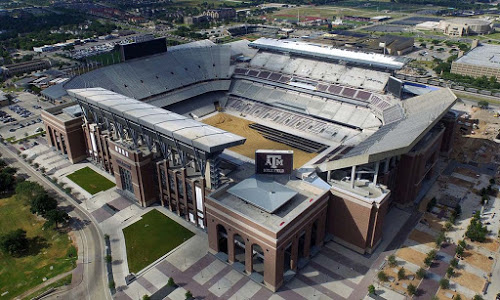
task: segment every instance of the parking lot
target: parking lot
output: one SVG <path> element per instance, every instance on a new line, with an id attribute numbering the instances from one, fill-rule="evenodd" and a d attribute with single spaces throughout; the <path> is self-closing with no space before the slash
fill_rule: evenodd
<path id="1" fill-rule="evenodd" d="M 0 108 L 0 136 L 7 139 L 17 140 L 44 130 L 44 127 L 41 120 L 40 115 L 42 109 L 53 106 L 52 104 L 41 100 L 35 95 L 25 92 L 23 92 L 14 94 L 14 99 L 11 105 Z"/>

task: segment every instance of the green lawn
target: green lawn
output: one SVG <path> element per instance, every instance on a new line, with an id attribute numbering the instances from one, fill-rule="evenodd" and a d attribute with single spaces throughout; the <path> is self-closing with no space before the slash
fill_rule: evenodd
<path id="1" fill-rule="evenodd" d="M 8 291 L 7 296 L 2 298 L 9 299 L 13 298 L 34 287 L 42 283 L 44 277 L 49 279 L 57 275 L 71 270 L 75 267 L 76 257 L 76 249 L 72 244 L 67 233 L 57 231 L 53 229 L 41 230 L 45 221 L 30 213 L 29 207 L 24 201 L 16 198 L 16 196 L 12 196 L 7 198 L 0 198 L 0 235 L 3 235 L 10 231 L 20 228 L 27 232 L 27 236 L 30 241 L 30 246 L 29 253 L 23 257 L 13 257 L 0 251 L 0 294 Z M 73 257 L 68 257 L 71 252 Z"/>
<path id="2" fill-rule="evenodd" d="M 193 236 L 194 234 L 190 231 L 155 209 L 143 215 L 142 219 L 123 229 L 126 245 L 128 264 L 130 271 L 136 273 L 181 244 Z"/>
<path id="3" fill-rule="evenodd" d="M 88 167 L 84 168 L 79 170 L 67 176 L 71 180 L 91 194 L 93 195 L 101 191 L 108 190 L 116 185 L 111 181 L 96 172 Z"/>

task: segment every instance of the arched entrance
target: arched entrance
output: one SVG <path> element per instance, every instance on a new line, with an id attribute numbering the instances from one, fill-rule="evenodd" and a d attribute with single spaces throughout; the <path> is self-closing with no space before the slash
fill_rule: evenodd
<path id="1" fill-rule="evenodd" d="M 228 245 L 227 232 L 224 226 L 218 224 L 216 228 L 217 228 L 217 234 L 218 248 L 218 252 L 221 252 L 226 254 L 227 256 L 228 252 Z"/>
<path id="2" fill-rule="evenodd" d="M 245 241 L 239 234 L 235 234 L 233 239 L 234 241 L 234 258 L 235 262 L 241 263 L 244 267 L 245 263 Z"/>

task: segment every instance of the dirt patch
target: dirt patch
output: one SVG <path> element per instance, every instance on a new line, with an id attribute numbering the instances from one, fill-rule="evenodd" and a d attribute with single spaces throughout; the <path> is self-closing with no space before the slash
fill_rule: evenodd
<path id="1" fill-rule="evenodd" d="M 246 138 L 245 144 L 229 148 L 230 150 L 255 160 L 255 150 L 260 149 L 287 150 L 294 150 L 294 168 L 300 167 L 319 154 L 315 153 L 309 153 L 265 138 L 255 130 L 249 127 L 253 122 L 240 118 L 224 113 L 219 113 L 214 116 L 203 120 L 201 120 L 205 123 L 241 136 Z"/>
<path id="2" fill-rule="evenodd" d="M 455 298 L 458 294 L 458 293 L 452 290 L 445 289 L 441 289 L 441 287 L 436 294 L 437 297 L 441 300 L 446 300 L 455 299 Z M 463 299 L 467 299 L 464 295 L 460 294 L 460 297 Z M 453 297 L 448 297 L 448 295 L 453 295 Z"/>
<path id="3" fill-rule="evenodd" d="M 469 242 L 472 244 L 478 247 L 481 247 L 491 251 L 494 252 L 498 251 L 499 247 L 500 249 L 500 245 L 499 241 L 490 239 L 491 238 L 487 238 L 485 242 L 482 243 L 478 242 Z"/>
<path id="4" fill-rule="evenodd" d="M 409 236 L 410 239 L 417 242 L 421 244 L 424 244 L 432 248 L 434 248 L 435 244 L 435 238 L 431 235 L 416 229 L 412 231 Z"/>
<path id="5" fill-rule="evenodd" d="M 404 260 L 412 263 L 421 267 L 426 267 L 424 263 L 425 258 L 426 254 L 407 247 L 408 248 L 403 248 L 399 249 L 396 253 L 396 256 Z"/>
<path id="6" fill-rule="evenodd" d="M 485 284 L 486 280 L 482 278 L 471 273 L 467 272 L 463 270 L 457 270 L 455 274 L 451 279 L 453 281 L 465 287 L 478 293 L 481 293 Z"/>
<path id="7" fill-rule="evenodd" d="M 491 270 L 492 265 L 492 261 L 488 259 L 488 257 L 478 253 L 471 250 L 466 250 L 463 256 L 464 257 L 464 261 L 476 267 L 489 273 Z"/>
<path id="8" fill-rule="evenodd" d="M 449 183 L 452 184 L 470 189 L 474 186 L 474 184 L 468 181 L 452 176 L 450 176 L 447 178 Z"/>
<path id="9" fill-rule="evenodd" d="M 407 292 L 407 288 L 409 284 L 413 284 L 416 288 L 419 285 L 421 280 L 416 278 L 415 274 L 411 272 L 407 269 L 405 269 L 406 278 L 401 280 L 398 280 L 398 278 L 397 273 L 400 267 L 392 268 L 387 265 L 386 265 L 383 270 L 386 274 L 389 277 L 393 277 L 395 281 L 391 282 L 388 282 L 390 286 L 393 290 L 396 290 L 405 293 Z M 409 280 L 409 276 L 413 276 L 414 280 Z"/>

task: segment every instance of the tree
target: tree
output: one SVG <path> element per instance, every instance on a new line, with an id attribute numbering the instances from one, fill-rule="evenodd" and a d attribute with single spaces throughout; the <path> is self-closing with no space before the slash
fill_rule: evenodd
<path id="1" fill-rule="evenodd" d="M 451 266 L 449 266 L 446 273 L 450 279 L 455 273 L 454 268 Z"/>
<path id="2" fill-rule="evenodd" d="M 462 256 L 464 253 L 464 248 L 459 245 L 458 247 L 457 245 L 456 251 L 456 255 L 458 256 Z"/>
<path id="3" fill-rule="evenodd" d="M 388 278 L 384 271 L 380 271 L 377 276 L 380 281 L 384 282 L 388 281 Z"/>
<path id="4" fill-rule="evenodd" d="M 368 288 L 368 293 L 371 294 L 376 295 L 376 290 L 374 286 L 375 285 L 369 285 Z"/>
<path id="5" fill-rule="evenodd" d="M 193 298 L 193 297 L 192 293 L 188 290 L 189 291 L 186 291 L 185 295 L 185 299 L 189 299 Z"/>
<path id="6" fill-rule="evenodd" d="M 458 259 L 454 258 L 450 261 L 450 265 L 454 268 L 457 268 L 458 266 Z"/>
<path id="7" fill-rule="evenodd" d="M 453 225 L 451 221 L 447 221 L 444 226 L 445 231 L 450 231 L 453 227 Z"/>
<path id="8" fill-rule="evenodd" d="M 143 295 L 142 300 L 149 300 L 152 298 L 148 295 Z"/>
<path id="9" fill-rule="evenodd" d="M 171 287 L 175 286 L 175 282 L 173 278 L 174 277 L 170 277 L 168 280 L 167 285 Z"/>
<path id="10" fill-rule="evenodd" d="M 425 278 L 426 274 L 426 270 L 422 268 L 419 268 L 416 273 L 416 277 L 419 279 L 421 279 Z"/>
<path id="11" fill-rule="evenodd" d="M 435 242 L 438 247 L 443 243 L 446 238 L 445 234 L 442 232 L 440 232 Z"/>
<path id="12" fill-rule="evenodd" d="M 45 217 L 47 221 L 45 222 L 44 227 L 44 228 L 53 227 L 51 226 L 55 225 L 56 229 L 60 223 L 61 224 L 69 221 L 70 217 L 65 211 L 57 209 L 52 209 L 47 212 L 44 217 Z"/>
<path id="13" fill-rule="evenodd" d="M 478 104 L 480 108 L 487 109 L 489 105 L 490 104 L 486 101 L 479 101 Z"/>
<path id="14" fill-rule="evenodd" d="M 471 220 L 469 226 L 467 227 L 466 236 L 472 240 L 473 241 L 475 241 L 484 242 L 486 238 L 488 231 L 486 226 L 482 224 L 482 223 L 479 212 L 477 212 Z"/>
<path id="15" fill-rule="evenodd" d="M 443 289 L 448 289 L 449 287 L 449 280 L 445 278 L 442 278 L 439 282 L 440 287 Z"/>
<path id="16" fill-rule="evenodd" d="M 405 279 L 406 275 L 405 269 L 402 267 L 398 270 L 397 277 L 398 275 L 398 280 L 401 280 Z"/>
<path id="17" fill-rule="evenodd" d="M 454 297 L 454 300 L 462 300 L 461 296 L 458 294 Z"/>
<path id="18" fill-rule="evenodd" d="M 53 198 L 44 193 L 35 197 L 31 202 L 31 212 L 43 216 L 45 216 L 48 211 L 56 209 L 57 205 L 57 201 Z"/>
<path id="19" fill-rule="evenodd" d="M 111 263 L 112 261 L 112 256 L 108 254 L 108 255 L 105 256 L 105 262 L 107 263 Z"/>
<path id="20" fill-rule="evenodd" d="M 25 181 L 16 185 L 15 192 L 16 192 L 16 196 L 18 199 L 22 199 L 27 201 L 31 201 L 31 199 L 39 195 L 46 193 L 46 192 L 42 186 L 37 183 L 29 181 Z"/>
<path id="21" fill-rule="evenodd" d="M 476 300 L 483 300 L 483 297 L 479 295 L 476 295 L 471 299 Z"/>
<path id="22" fill-rule="evenodd" d="M 410 283 L 407 288 L 408 295 L 412 296 L 416 294 L 417 290 L 415 286 L 414 285 Z"/>
<path id="23" fill-rule="evenodd" d="M 429 266 L 433 263 L 432 262 L 435 258 L 437 252 L 435 250 L 431 250 L 427 255 L 424 261 L 424 263 L 428 266 Z"/>
<path id="24" fill-rule="evenodd" d="M 16 229 L 18 230 L 11 231 L 5 235 L 0 237 L 0 249 L 4 252 L 9 254 L 13 256 L 20 256 L 25 253 L 26 253 L 29 247 L 29 242 L 26 236 L 26 231 L 22 229 Z"/>
<path id="25" fill-rule="evenodd" d="M 437 200 L 436 197 L 433 197 L 427 204 L 427 210 L 429 213 L 436 204 L 437 204 Z"/>
<path id="26" fill-rule="evenodd" d="M 395 267 L 397 266 L 397 262 L 396 258 L 394 254 L 392 254 L 388 256 L 387 260 L 390 267 Z"/>

